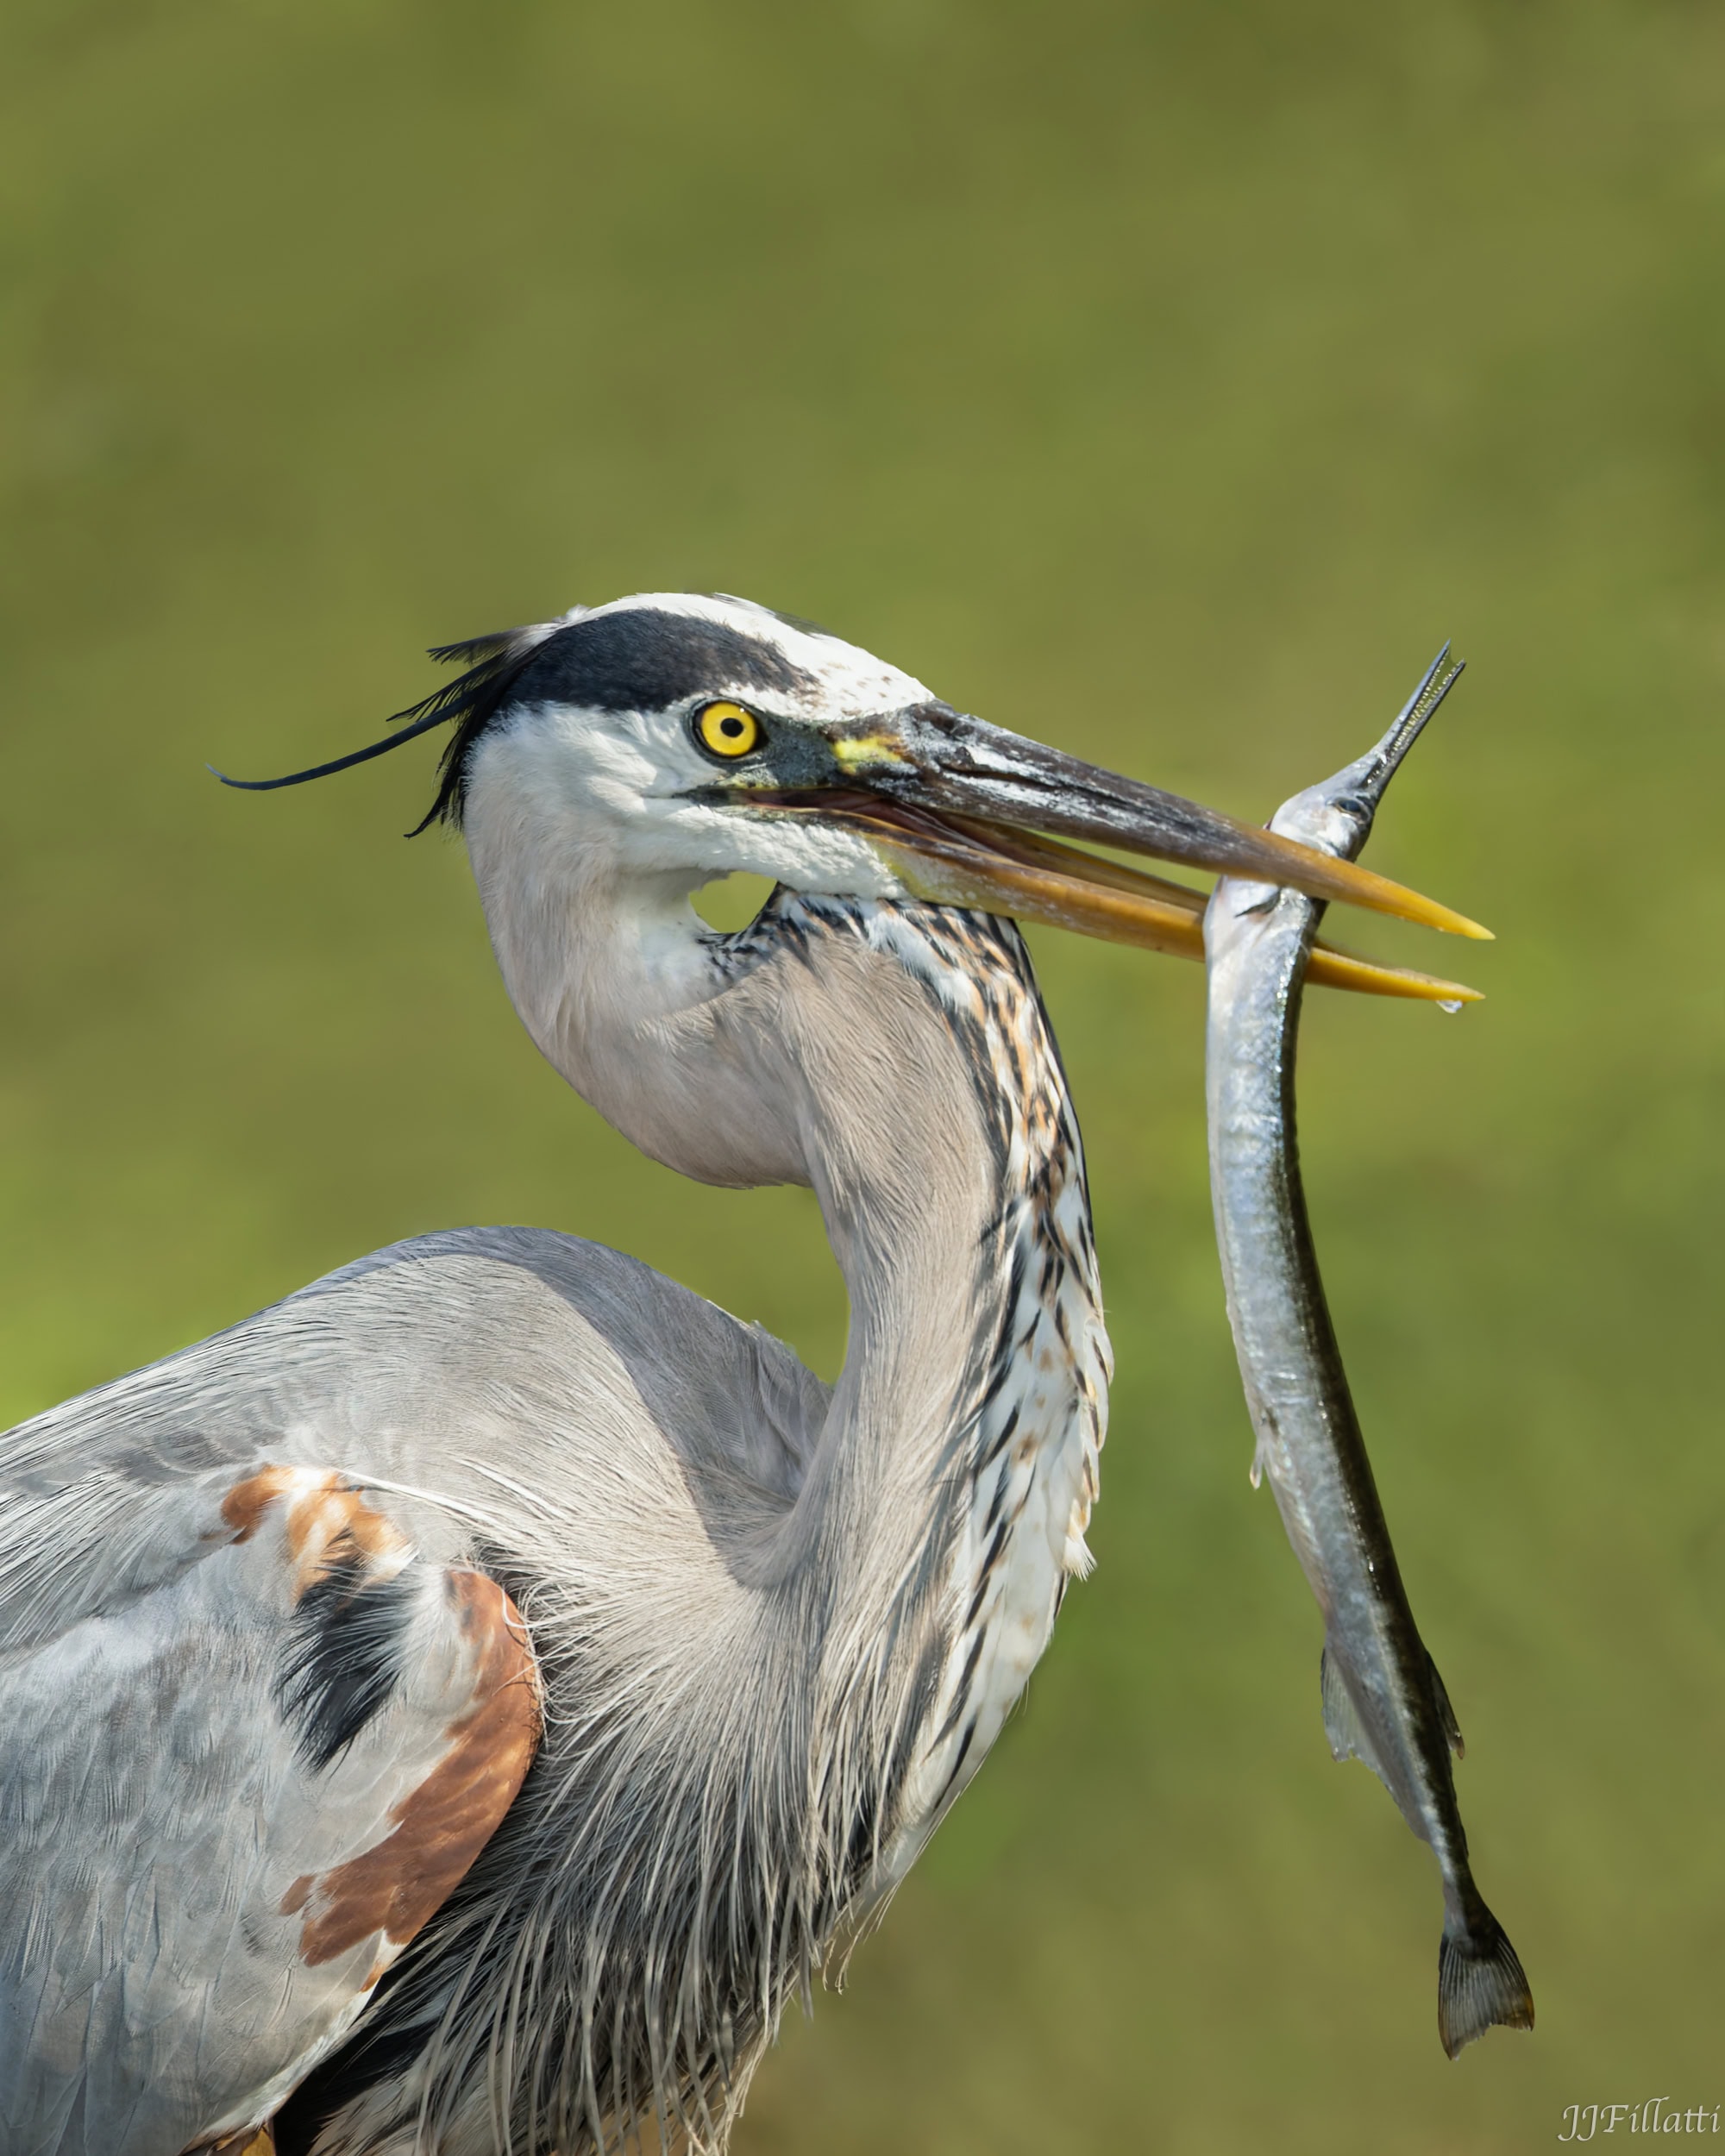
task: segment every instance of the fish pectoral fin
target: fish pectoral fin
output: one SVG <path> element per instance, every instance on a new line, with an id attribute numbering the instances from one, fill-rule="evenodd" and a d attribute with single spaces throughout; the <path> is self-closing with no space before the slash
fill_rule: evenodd
<path id="1" fill-rule="evenodd" d="M 1326 1733 L 1333 1758 L 1339 1763 L 1353 1757 L 1362 1760 L 1377 1777 L 1393 1797 L 1396 1795 L 1361 1720 L 1338 1659 L 1327 1644 L 1320 1657 L 1320 1691 Z"/>
<path id="2" fill-rule="evenodd" d="M 1441 1724 L 1451 1750 L 1458 1759 L 1465 1757 L 1465 1745 L 1446 1687 L 1434 1663 L 1428 1652 L 1427 1658 L 1435 1702 Z"/>

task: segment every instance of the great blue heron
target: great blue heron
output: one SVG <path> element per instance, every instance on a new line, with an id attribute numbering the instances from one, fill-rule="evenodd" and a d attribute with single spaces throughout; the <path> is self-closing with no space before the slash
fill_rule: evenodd
<path id="1" fill-rule="evenodd" d="M 778 1343 L 624 1256 L 562 1235 L 503 1228 L 440 1232 L 367 1257 L 225 1332 L 18 1427 L 0 1441 L 0 2131 L 3 2156 L 156 2156 L 268 2132 L 289 2152 L 580 2152 L 641 2128 L 718 2148 L 783 2005 L 902 1875 L 985 1754 L 1044 1646 L 1068 1579 L 1084 1571 L 1109 1372 L 1079 1136 L 1015 914 L 1197 955 L 1199 897 L 1048 838 L 1048 832 L 1285 883 L 1456 929 L 1469 924 L 1379 878 L 958 714 L 903 673 L 811 626 L 730 598 L 636 597 L 442 652 L 467 670 L 363 757 L 452 721 L 435 810 L 462 829 L 508 993 L 536 1044 L 581 1095 L 651 1156 L 709 1183 L 812 1185 L 851 1300 L 850 1351 L 831 1391 Z M 697 887 L 735 869 L 778 881 L 751 927 L 716 934 L 690 907 Z M 1444 986 L 1320 955 L 1313 977 L 1433 994 Z"/>

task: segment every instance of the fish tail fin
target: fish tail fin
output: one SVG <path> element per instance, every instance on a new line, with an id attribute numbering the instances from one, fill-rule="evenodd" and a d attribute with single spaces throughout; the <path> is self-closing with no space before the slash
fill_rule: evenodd
<path id="1" fill-rule="evenodd" d="M 1452 2059 L 1492 2026 L 1530 2030 L 1534 2025 L 1534 2009 L 1528 1983 L 1512 1944 L 1483 1902 L 1477 1899 L 1470 1914 L 1452 1915 L 1446 1922 L 1440 1949 L 1439 1988 L 1439 2030 L 1444 2050 Z"/>

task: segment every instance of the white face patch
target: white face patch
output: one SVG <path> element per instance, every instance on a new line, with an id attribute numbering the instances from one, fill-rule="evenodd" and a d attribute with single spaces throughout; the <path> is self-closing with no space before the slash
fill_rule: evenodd
<path id="1" fill-rule="evenodd" d="M 864 837 L 809 816 L 711 804 L 690 797 L 713 781 L 713 768 L 692 745 L 686 725 L 655 715 L 599 713 L 542 706 L 524 711 L 478 744 L 470 768 L 465 830 L 476 862 L 501 847 L 534 849 L 548 871 L 582 884 L 595 877 L 662 881 L 687 893 L 714 876 L 745 870 L 803 890 L 837 895 L 905 896 L 903 881 Z"/>

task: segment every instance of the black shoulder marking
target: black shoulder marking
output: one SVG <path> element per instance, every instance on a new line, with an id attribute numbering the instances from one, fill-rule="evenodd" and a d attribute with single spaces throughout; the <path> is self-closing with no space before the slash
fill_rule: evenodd
<path id="1" fill-rule="evenodd" d="M 362 2017 L 354 2034 L 298 2084 L 271 2122 L 276 2156 L 310 2156 L 322 2129 L 343 2109 L 380 2084 L 398 2084 L 431 2040 L 436 2021 L 380 2028 L 373 2014 Z M 373 2005 L 389 1990 L 400 1966 L 386 1971 Z"/>
<path id="2" fill-rule="evenodd" d="M 794 694 L 815 687 L 814 679 L 768 641 L 719 622 L 649 607 L 584 617 L 532 641 L 530 632 L 477 639 L 467 645 L 445 647 L 436 656 L 478 658 L 469 672 L 402 718 L 413 718 L 433 706 L 459 721 L 444 756 L 440 792 L 425 822 L 460 819 L 472 752 L 488 728 L 511 711 L 544 702 L 611 711 L 660 710 L 696 695 L 762 692 Z"/>
<path id="3" fill-rule="evenodd" d="M 330 1765 L 389 1702 L 399 1680 L 403 1642 L 416 1585 L 411 1566 L 386 1579 L 377 1579 L 361 1558 L 341 1559 L 304 1592 L 292 1620 L 274 1688 L 275 1700 L 284 1719 L 295 1732 L 299 1757 L 317 1772 Z"/>

